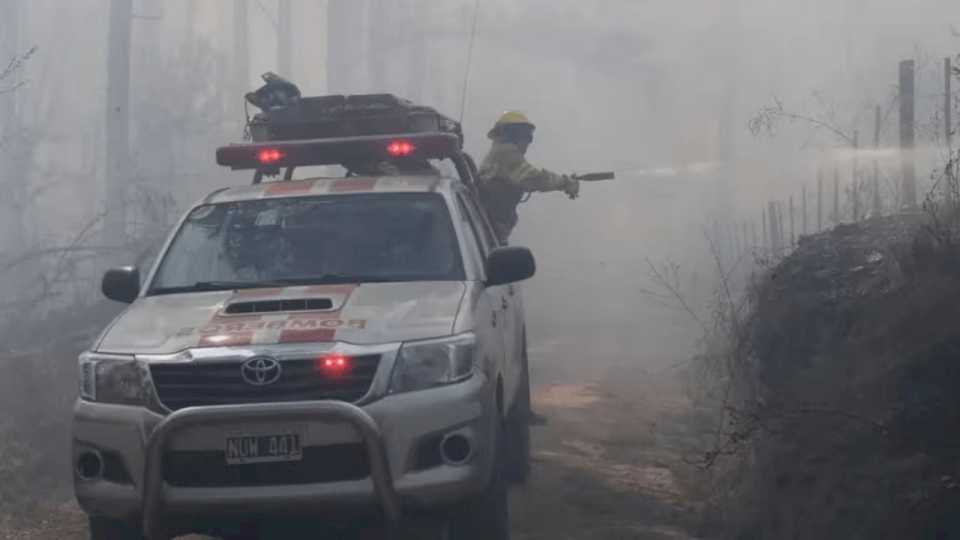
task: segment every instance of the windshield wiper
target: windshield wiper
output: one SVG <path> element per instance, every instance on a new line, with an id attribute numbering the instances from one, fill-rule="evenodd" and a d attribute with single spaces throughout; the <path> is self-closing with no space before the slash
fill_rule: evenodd
<path id="1" fill-rule="evenodd" d="M 269 282 L 247 281 L 200 281 L 190 285 L 163 287 L 158 287 L 151 289 L 150 295 L 165 294 L 173 294 L 187 292 L 198 292 L 247 289 L 272 286 Z"/>
<path id="2" fill-rule="evenodd" d="M 328 273 L 315 276 L 302 276 L 287 278 L 282 278 L 268 281 L 268 286 L 287 285 L 306 285 L 329 284 L 364 283 L 371 282 L 387 282 L 406 281 L 406 278 L 399 278 L 381 275 L 365 274 Z"/>
<path id="3" fill-rule="evenodd" d="M 316 276 L 303 276 L 257 281 L 201 281 L 190 285 L 152 288 L 149 295 L 177 294 L 178 293 L 216 291 L 246 289 L 287 286 L 356 283 L 387 282 L 408 281 L 408 278 L 397 278 L 379 275 L 372 275 L 337 273 L 329 273 Z"/>

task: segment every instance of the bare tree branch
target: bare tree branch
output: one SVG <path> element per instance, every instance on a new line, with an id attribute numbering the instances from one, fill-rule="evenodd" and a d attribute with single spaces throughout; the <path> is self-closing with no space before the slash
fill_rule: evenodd
<path id="1" fill-rule="evenodd" d="M 748 126 L 750 130 L 755 136 L 762 132 L 773 133 L 774 124 L 775 118 L 784 118 L 791 121 L 801 121 L 809 124 L 819 129 L 824 129 L 832 133 L 851 146 L 855 143 L 852 135 L 848 134 L 836 126 L 823 120 L 814 117 L 787 111 L 780 100 L 775 95 L 772 99 L 775 105 L 766 107 L 760 110 L 757 115 L 752 118 L 748 121 Z"/>
<path id="2" fill-rule="evenodd" d="M 0 82 L 10 77 L 24 65 L 28 59 L 35 54 L 38 49 L 35 45 L 21 55 L 16 56 L 10 60 L 5 68 L 0 73 Z M 24 85 L 26 83 L 21 81 L 8 88 L 0 88 L 0 95 L 13 92 Z"/>

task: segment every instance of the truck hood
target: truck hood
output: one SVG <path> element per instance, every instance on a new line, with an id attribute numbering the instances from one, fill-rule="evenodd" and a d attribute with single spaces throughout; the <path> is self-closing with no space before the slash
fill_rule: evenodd
<path id="1" fill-rule="evenodd" d="M 191 348 L 337 341 L 358 344 L 378 344 L 451 335 L 466 286 L 463 282 L 440 282 L 376 283 L 357 285 L 332 285 L 173 294 L 139 298 L 104 331 L 96 348 L 100 352 L 143 354 L 172 354 Z M 285 300 L 320 300 L 328 309 L 295 311 L 269 311 Z"/>

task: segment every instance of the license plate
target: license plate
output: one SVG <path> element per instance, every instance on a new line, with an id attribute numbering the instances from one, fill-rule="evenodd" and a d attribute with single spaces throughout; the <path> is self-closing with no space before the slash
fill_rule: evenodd
<path id="1" fill-rule="evenodd" d="M 245 436 L 234 436 L 226 438 L 226 462 L 231 465 L 268 462 L 275 462 L 298 461 L 302 459 L 302 450 L 299 434 L 293 433 L 286 434 Z"/>

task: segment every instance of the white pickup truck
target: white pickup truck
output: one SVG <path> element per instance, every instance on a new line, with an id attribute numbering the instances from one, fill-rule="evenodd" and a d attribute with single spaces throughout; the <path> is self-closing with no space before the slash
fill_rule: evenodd
<path id="1" fill-rule="evenodd" d="M 228 538 L 338 538 L 357 529 L 424 538 L 508 540 L 507 483 L 524 480 L 529 467 L 529 387 L 523 307 L 518 282 L 534 275 L 535 261 L 527 248 L 499 246 L 471 188 L 475 166 L 450 133 L 417 134 L 233 145 L 220 149 L 219 162 L 240 169 L 264 166 L 295 166 L 337 163 L 339 155 L 451 163 L 458 173 L 318 178 L 258 183 L 216 191 L 188 210 L 144 278 L 133 266 L 110 270 L 103 278 L 103 292 L 109 299 L 130 304 L 79 359 L 81 395 L 74 408 L 73 446 L 76 497 L 88 516 L 92 540 L 165 539 L 193 532 Z"/>

